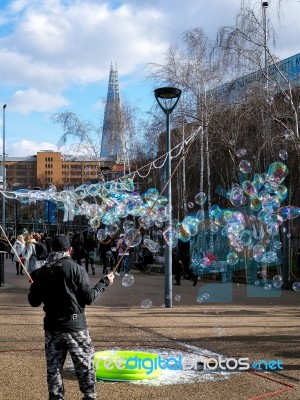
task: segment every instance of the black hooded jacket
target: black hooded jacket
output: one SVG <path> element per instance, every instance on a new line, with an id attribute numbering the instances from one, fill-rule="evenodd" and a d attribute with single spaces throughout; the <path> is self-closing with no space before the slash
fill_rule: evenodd
<path id="1" fill-rule="evenodd" d="M 99 298 L 109 284 L 108 278 L 102 278 L 92 289 L 88 275 L 84 268 L 75 263 L 71 258 L 66 257 L 61 259 L 56 263 L 50 267 L 46 265 L 40 268 L 39 273 L 35 276 L 34 281 L 31 285 L 28 299 L 31 306 L 38 307 L 43 303 L 45 312 L 44 325 L 44 330 L 67 332 L 78 331 L 86 329 L 85 306 L 91 304 Z"/>

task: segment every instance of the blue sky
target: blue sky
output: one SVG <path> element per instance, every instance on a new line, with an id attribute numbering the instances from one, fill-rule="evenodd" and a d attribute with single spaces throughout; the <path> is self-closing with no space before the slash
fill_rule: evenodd
<path id="1" fill-rule="evenodd" d="M 18 0 L 12 1 L 0 0 L 0 105 L 8 104 L 5 112 L 6 122 L 6 153 L 10 156 L 23 156 L 35 154 L 38 150 L 49 149 L 56 150 L 56 145 L 62 133 L 61 127 L 54 125 L 50 118 L 55 113 L 68 110 L 77 114 L 80 118 L 99 124 L 102 114 L 107 91 L 108 77 L 111 62 L 117 63 L 118 69 L 121 97 L 139 105 L 145 114 L 154 103 L 153 86 L 145 81 L 147 74 L 146 65 L 151 62 L 160 63 L 171 44 L 178 42 L 183 31 L 196 27 L 202 27 L 206 34 L 213 39 L 219 27 L 233 24 L 240 5 L 240 0 L 158 0 Z M 300 11 L 300 3 L 296 0 L 281 0 L 281 19 L 278 23 L 276 11 L 279 0 L 270 0 L 268 13 L 277 31 L 277 45 L 275 52 L 282 59 L 300 52 L 299 44 L 300 30 L 298 19 Z M 249 0 L 251 7 L 260 7 L 261 1 Z M 2 117 L 0 123 L 2 131 Z M 2 137 L 0 143 L 2 149 Z"/>

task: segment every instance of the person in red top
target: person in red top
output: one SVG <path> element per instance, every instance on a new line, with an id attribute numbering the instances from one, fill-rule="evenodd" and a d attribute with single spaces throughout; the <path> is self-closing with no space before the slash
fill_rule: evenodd
<path id="1" fill-rule="evenodd" d="M 213 262 L 218 260 L 216 256 L 213 254 L 208 252 L 204 255 L 203 259 L 204 261 L 204 265 L 206 268 L 210 268 L 212 266 Z M 198 275 L 196 274 L 194 274 L 192 279 L 193 281 L 193 286 L 196 286 L 198 281 Z"/>
<path id="2" fill-rule="evenodd" d="M 207 252 L 204 257 L 208 259 L 209 261 L 208 263 L 207 261 L 207 266 L 212 266 L 213 262 L 218 260 L 216 256 L 214 254 Z"/>

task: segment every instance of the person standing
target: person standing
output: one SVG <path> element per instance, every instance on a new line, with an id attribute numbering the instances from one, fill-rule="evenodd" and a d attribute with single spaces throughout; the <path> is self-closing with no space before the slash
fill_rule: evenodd
<path id="1" fill-rule="evenodd" d="M 22 267 L 20 264 L 20 258 L 24 252 L 25 246 L 24 236 L 20 234 L 21 235 L 18 235 L 13 245 L 13 249 L 12 247 L 11 253 L 13 257 L 13 261 L 15 262 L 16 268 L 16 275 L 20 275 L 19 274 L 23 275 Z"/>
<path id="2" fill-rule="evenodd" d="M 118 252 L 118 262 L 119 264 L 116 272 L 115 273 L 116 276 L 120 276 L 121 268 L 123 267 L 125 275 L 126 276 L 127 276 L 130 268 L 130 249 L 127 245 L 124 238 L 124 234 L 121 234 L 116 247 L 116 251 Z M 129 243 L 131 238 L 129 238 L 128 237 Z"/>
<path id="3" fill-rule="evenodd" d="M 37 234 L 33 233 L 27 233 L 25 236 L 25 245 L 24 252 L 22 255 L 25 263 L 25 267 L 29 275 L 30 275 L 32 279 L 33 277 L 44 263 L 45 263 L 45 260 L 39 260 L 37 259 L 35 246 L 36 241 L 34 237 Z"/>
<path id="4" fill-rule="evenodd" d="M 85 241 L 84 245 L 86 253 L 85 258 L 85 266 L 87 273 L 89 268 L 89 263 L 91 264 L 92 274 L 95 275 L 95 268 L 94 261 L 94 257 L 90 257 L 91 254 L 89 253 L 96 252 L 97 248 L 97 244 L 92 234 L 91 235 L 90 233 Z"/>
<path id="5" fill-rule="evenodd" d="M 180 285 L 180 282 L 183 270 L 183 265 L 182 261 L 179 257 L 179 255 L 175 252 L 177 251 L 173 251 L 172 254 L 172 271 L 174 275 L 175 281 L 174 285 Z"/>
<path id="6" fill-rule="evenodd" d="M 78 263 L 76 264 L 82 265 L 82 259 L 85 259 L 86 257 L 86 252 L 82 241 L 80 237 L 80 233 L 76 231 L 72 239 L 72 250 L 73 248 L 72 254 L 72 258 Z"/>
<path id="7" fill-rule="evenodd" d="M 40 270 L 32 284 L 28 296 L 28 301 L 32 307 L 39 307 L 43 302 L 45 314 L 44 322 L 45 338 L 45 351 L 47 367 L 47 377 L 49 400 L 61 400 L 65 397 L 62 376 L 63 367 L 68 351 L 72 359 L 80 388 L 83 395 L 83 400 L 96 399 L 96 383 L 93 362 L 94 350 L 86 321 L 85 306 L 91 304 L 101 296 L 107 286 L 113 283 L 114 276 L 113 271 L 100 280 L 94 287 L 90 286 L 89 277 L 85 269 L 78 265 L 71 257 L 71 244 L 69 238 L 63 234 L 53 238 L 52 247 L 52 252 L 49 256 L 46 263 Z"/>

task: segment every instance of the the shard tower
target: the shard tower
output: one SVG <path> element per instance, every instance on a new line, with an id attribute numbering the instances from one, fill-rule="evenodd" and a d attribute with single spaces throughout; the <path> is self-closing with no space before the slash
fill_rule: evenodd
<path id="1" fill-rule="evenodd" d="M 123 158 L 124 122 L 120 99 L 117 69 L 111 63 L 110 71 L 106 105 L 105 106 L 103 127 L 101 144 L 100 159 L 107 161 L 112 161 L 116 162 Z"/>

